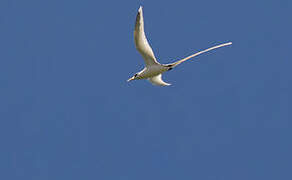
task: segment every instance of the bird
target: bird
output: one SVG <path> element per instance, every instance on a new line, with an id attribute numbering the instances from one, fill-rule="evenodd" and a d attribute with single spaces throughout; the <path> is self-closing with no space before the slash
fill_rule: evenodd
<path id="1" fill-rule="evenodd" d="M 156 58 L 150 45 L 149 44 L 144 31 L 144 27 L 143 8 L 144 7 L 140 6 L 136 17 L 134 32 L 134 40 L 135 46 L 138 51 L 141 55 L 144 60 L 145 64 L 145 68 L 127 80 L 128 82 L 134 80 L 146 79 L 150 81 L 153 85 L 162 86 L 168 86 L 172 84 L 168 83 L 167 83 L 162 80 L 162 75 L 163 73 L 172 69 L 178 65 L 194 57 L 206 52 L 222 47 L 227 46 L 232 44 L 232 42 L 229 42 L 217 45 L 191 55 L 187 57 L 177 61 L 173 63 L 166 64 L 162 64 L 158 62 Z"/>

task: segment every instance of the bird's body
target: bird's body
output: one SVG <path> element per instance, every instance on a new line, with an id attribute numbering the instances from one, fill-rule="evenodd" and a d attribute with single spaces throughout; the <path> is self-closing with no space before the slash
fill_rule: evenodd
<path id="1" fill-rule="evenodd" d="M 152 84 L 162 86 L 166 86 L 170 85 L 170 84 L 163 81 L 161 77 L 163 73 L 172 69 L 176 66 L 185 61 L 191 58 L 203 53 L 214 49 L 232 44 L 231 42 L 218 45 L 192 55 L 180 60 L 173 63 L 167 64 L 161 64 L 157 61 L 155 56 L 150 45 L 149 44 L 145 35 L 144 28 L 144 23 L 143 16 L 142 7 L 140 7 L 137 14 L 135 27 L 134 34 L 134 39 L 136 48 L 142 56 L 146 65 L 144 69 L 136 74 L 127 81 L 129 81 L 137 79 L 148 79 Z"/>
<path id="2" fill-rule="evenodd" d="M 136 79 L 148 79 L 152 84 L 156 85 L 165 86 L 170 85 L 169 83 L 165 83 L 161 78 L 161 74 L 167 71 L 173 68 L 167 67 L 166 66 L 159 64 L 155 64 L 157 65 L 152 65 L 148 67 L 146 67 L 140 72 L 138 78 Z"/>
<path id="3" fill-rule="evenodd" d="M 150 78 L 154 76 L 156 76 L 162 73 L 168 71 L 166 70 L 170 69 L 160 64 L 156 64 L 158 65 L 152 65 L 148 67 L 145 67 L 141 72 L 139 75 L 141 77 L 138 79 L 145 79 Z"/>

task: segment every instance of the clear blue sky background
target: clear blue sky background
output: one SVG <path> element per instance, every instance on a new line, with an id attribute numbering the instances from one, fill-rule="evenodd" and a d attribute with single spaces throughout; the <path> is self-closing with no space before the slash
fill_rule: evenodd
<path id="1" fill-rule="evenodd" d="M 163 1 L 151 0 L 147 1 L 63 0 L 0 0 L 0 157 L 0 179 L 11 180 L 25 179 L 32 180 L 76 180 L 85 179 L 108 180 L 182 180 L 259 180 L 292 179 L 292 165 L 291 84 L 292 0 L 251 0 L 239 1 L 229 0 Z M 223 42 L 233 41 L 233 45 L 200 56 L 179 66 L 175 69 L 164 74 L 165 81 L 174 84 L 169 87 L 156 87 L 145 81 L 125 82 L 129 77 L 143 68 L 144 64 L 133 43 L 133 30 L 136 13 L 140 5 L 144 6 L 145 29 L 150 43 L 159 61 L 163 63 L 172 62 L 195 52 Z"/>

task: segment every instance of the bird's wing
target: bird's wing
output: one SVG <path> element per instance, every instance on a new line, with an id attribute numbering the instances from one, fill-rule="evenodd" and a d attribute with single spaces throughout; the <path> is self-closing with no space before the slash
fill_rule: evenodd
<path id="1" fill-rule="evenodd" d="M 147 79 L 154 85 L 163 86 L 168 86 L 172 84 L 167 83 L 162 80 L 162 74 L 160 74 L 158 75 Z"/>
<path id="2" fill-rule="evenodd" d="M 159 64 L 156 59 L 152 50 L 146 38 L 144 30 L 144 24 L 143 15 L 142 6 L 140 6 L 136 19 L 136 21 L 134 33 L 134 39 L 136 48 L 140 53 L 145 61 L 146 67 L 149 66 L 156 64 Z"/>

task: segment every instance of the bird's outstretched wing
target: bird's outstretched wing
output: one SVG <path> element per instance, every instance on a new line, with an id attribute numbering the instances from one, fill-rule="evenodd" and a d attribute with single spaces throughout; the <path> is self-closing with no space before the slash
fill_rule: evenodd
<path id="1" fill-rule="evenodd" d="M 168 86 L 172 84 L 167 83 L 162 80 L 162 76 L 160 73 L 159 75 L 152 77 L 148 79 L 153 85 L 164 86 Z"/>
<path id="2" fill-rule="evenodd" d="M 144 30 L 144 24 L 143 15 L 142 6 L 140 6 L 136 19 L 136 21 L 134 33 L 134 39 L 136 48 L 140 53 L 145 61 L 146 67 L 149 66 L 156 64 L 159 64 L 156 59 L 152 50 L 146 38 Z"/>

